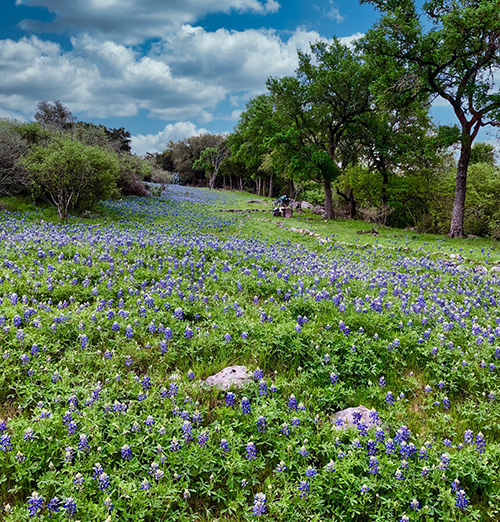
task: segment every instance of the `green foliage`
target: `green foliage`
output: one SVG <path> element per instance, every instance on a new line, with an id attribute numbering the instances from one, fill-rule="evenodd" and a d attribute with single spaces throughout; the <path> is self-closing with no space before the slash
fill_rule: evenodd
<path id="1" fill-rule="evenodd" d="M 469 167 L 467 200 L 466 203 L 466 219 L 465 224 L 467 232 L 471 234 L 485 236 L 491 235 L 498 238 L 500 219 L 500 210 L 499 206 L 500 196 L 500 168 L 488 162 L 489 163 L 474 163 Z M 492 158 L 488 150 L 487 158 Z"/>
<path id="2" fill-rule="evenodd" d="M 410 101 L 426 93 L 439 96 L 451 105 L 460 126 L 460 159 L 457 165 L 456 186 L 450 230 L 450 237 L 461 237 L 464 233 L 464 215 L 467 181 L 467 173 L 472 145 L 481 127 L 488 125 L 496 125 L 500 120 L 500 99 L 498 87 L 493 84 L 495 72 L 500 69 L 500 0 L 429 0 L 423 4 L 422 16 L 418 12 L 414 1 L 394 2 L 390 0 L 362 0 L 362 3 L 373 3 L 383 14 L 382 19 L 367 33 L 362 45 L 370 60 L 379 69 L 381 81 L 385 82 L 393 99 L 399 97 Z M 386 67 L 387 60 L 397 67 Z"/>
<path id="3" fill-rule="evenodd" d="M 22 164 L 29 174 L 31 189 L 34 196 L 47 198 L 57 209 L 59 217 L 63 221 L 67 219 L 69 210 L 73 208 L 87 209 L 91 207 L 96 200 L 112 196 L 116 188 L 116 181 L 119 171 L 119 164 L 116 156 L 99 148 L 85 145 L 68 137 L 63 137 L 53 140 L 47 147 L 37 146 L 32 148 L 27 156 L 22 160 Z"/>

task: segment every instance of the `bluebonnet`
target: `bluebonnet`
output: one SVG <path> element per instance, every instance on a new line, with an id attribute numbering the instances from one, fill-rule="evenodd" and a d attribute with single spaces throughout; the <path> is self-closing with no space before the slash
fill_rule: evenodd
<path id="1" fill-rule="evenodd" d="M 465 492 L 462 488 L 461 490 L 457 490 L 456 493 L 455 506 L 459 509 L 463 511 L 467 508 L 468 504 L 468 500 Z"/>
<path id="2" fill-rule="evenodd" d="M 257 517 L 262 515 L 266 513 L 267 509 L 267 503 L 266 505 L 267 500 L 266 495 L 262 493 L 257 493 L 254 497 L 253 507 L 252 511 L 253 515 Z"/>
<path id="3" fill-rule="evenodd" d="M 9 434 L 5 433 L 0 436 L 0 449 L 4 452 L 10 451 L 12 450 L 11 437 Z"/>
<path id="4" fill-rule="evenodd" d="M 307 481 L 303 480 L 305 481 L 300 481 L 299 487 L 298 488 L 300 492 L 300 497 L 307 499 L 310 488 L 310 484 Z"/>
<path id="5" fill-rule="evenodd" d="M 306 471 L 305 473 L 308 478 L 311 478 L 317 475 L 317 472 L 313 467 L 309 466 Z"/>
<path id="6" fill-rule="evenodd" d="M 60 508 L 59 503 L 60 505 L 60 501 L 58 497 L 56 496 L 55 495 L 47 504 L 47 508 L 50 513 L 56 513 L 58 512 Z"/>
<path id="7" fill-rule="evenodd" d="M 251 413 L 250 402 L 247 397 L 243 397 L 242 399 L 241 406 L 243 415 L 244 414 L 249 414 Z"/>
<path id="8" fill-rule="evenodd" d="M 225 401 L 226 405 L 230 407 L 233 407 L 235 402 L 235 396 L 233 392 L 229 392 L 226 394 Z"/>
<path id="9" fill-rule="evenodd" d="M 263 377 L 263 371 L 259 368 L 258 368 L 254 370 L 253 376 L 255 380 L 261 380 Z"/>
<path id="10" fill-rule="evenodd" d="M 204 430 L 199 434 L 198 439 L 198 444 L 201 446 L 205 446 L 207 442 L 209 437 L 209 433 L 208 430 Z"/>
<path id="11" fill-rule="evenodd" d="M 415 511 L 416 511 L 420 510 L 421 506 L 420 505 L 420 501 L 419 503 L 418 499 L 414 498 L 410 503 L 410 508 Z"/>
<path id="12" fill-rule="evenodd" d="M 257 452 L 255 444 L 251 441 L 246 444 L 246 459 L 250 460 L 251 461 L 256 459 L 257 457 Z"/>
<path id="13" fill-rule="evenodd" d="M 227 439 L 221 439 L 220 446 L 221 449 L 223 453 L 224 454 L 230 450 L 229 445 Z"/>
<path id="14" fill-rule="evenodd" d="M 129 445 L 125 444 L 121 449 L 121 455 L 124 460 L 126 460 L 130 461 L 132 458 L 132 451 Z"/>
<path id="15" fill-rule="evenodd" d="M 29 517 L 39 516 L 39 511 L 41 511 L 43 506 L 44 499 L 35 490 L 28 499 L 28 505 Z"/>
<path id="16" fill-rule="evenodd" d="M 265 432 L 266 432 L 267 426 L 267 421 L 265 417 L 263 416 L 259 416 L 257 420 L 257 423 L 258 431 Z"/>
<path id="17" fill-rule="evenodd" d="M 76 503 L 73 498 L 74 497 L 66 497 L 62 506 L 63 508 L 66 512 L 67 516 L 72 517 L 76 512 L 77 508 Z"/>

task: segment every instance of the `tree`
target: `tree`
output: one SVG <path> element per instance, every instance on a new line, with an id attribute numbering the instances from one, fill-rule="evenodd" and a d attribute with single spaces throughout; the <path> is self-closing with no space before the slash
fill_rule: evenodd
<path id="1" fill-rule="evenodd" d="M 299 52 L 299 66 L 295 77 L 268 80 L 268 88 L 275 99 L 277 117 L 282 130 L 276 136 L 274 143 L 288 158 L 288 169 L 293 176 L 307 176 L 323 183 L 325 195 L 325 210 L 327 218 L 333 218 L 332 193 L 332 182 L 339 174 L 340 160 L 339 151 L 342 141 L 361 117 L 370 111 L 371 96 L 369 88 L 370 80 L 370 72 L 356 52 L 341 43 L 337 38 L 329 44 L 319 42 L 311 45 L 310 54 Z"/>
<path id="2" fill-rule="evenodd" d="M 35 113 L 35 118 L 37 122 L 44 127 L 47 128 L 60 131 L 69 131 L 72 129 L 76 119 L 68 108 L 66 107 L 57 99 L 53 104 L 45 100 L 38 103 L 36 112 Z"/>
<path id="3" fill-rule="evenodd" d="M 394 79 L 393 88 L 394 92 L 415 94 L 425 92 L 438 96 L 447 101 L 452 107 L 460 126 L 460 155 L 457 167 L 454 201 L 449 236 L 454 237 L 464 237 L 464 215 L 467 181 L 467 173 L 473 143 L 481 127 L 489 125 L 500 125 L 500 91 L 494 84 L 494 73 L 500 68 L 500 0 L 428 0 L 424 2 L 421 16 L 417 11 L 414 0 L 361 0 L 361 3 L 371 3 L 385 15 L 366 35 L 363 47 L 377 65 L 381 76 L 389 69 Z M 392 67 L 386 68 L 387 60 L 395 59 L 399 65 L 397 80 Z"/>
<path id="4" fill-rule="evenodd" d="M 206 133 L 198 136 L 192 136 L 176 142 L 170 141 L 167 145 L 166 150 L 162 152 L 162 155 L 169 155 L 178 178 L 178 182 L 183 183 L 196 182 L 197 177 L 205 178 L 205 168 L 200 166 L 194 168 L 194 164 L 198 159 L 202 151 L 209 147 L 218 147 L 220 143 L 226 139 L 223 135 Z"/>
<path id="5" fill-rule="evenodd" d="M 20 123 L 18 122 L 4 119 L 0 119 L 0 195 L 14 195 L 26 192 L 28 185 L 27 173 L 23 167 L 19 163 L 20 158 L 27 153 L 29 149 L 29 145 L 19 132 Z"/>
<path id="6" fill-rule="evenodd" d="M 273 137 L 280 131 L 275 116 L 275 109 L 272 95 L 261 95 L 252 99 L 247 103 L 245 111 L 241 114 L 239 122 L 230 138 L 231 150 L 232 155 L 239 161 L 243 162 L 246 168 L 256 182 L 258 195 L 260 195 L 260 187 L 262 183 L 262 177 L 269 178 L 269 197 L 272 197 L 273 185 L 273 180 L 276 171 L 273 158 L 274 147 L 272 143 Z"/>
<path id="7" fill-rule="evenodd" d="M 33 196 L 45 197 L 56 206 L 60 221 L 66 221 L 70 208 L 90 208 L 95 200 L 108 198 L 113 195 L 116 189 L 116 181 L 119 171 L 118 159 L 115 154 L 93 146 L 87 146 L 67 136 L 63 136 L 54 140 L 47 146 L 35 146 L 23 160 L 22 164 L 29 173 Z"/>
<path id="8" fill-rule="evenodd" d="M 474 144 L 471 151 L 470 166 L 478 163 L 485 163 L 491 165 L 495 165 L 495 151 L 494 146 L 488 143 L 480 142 Z"/>
<path id="9" fill-rule="evenodd" d="M 194 162 L 193 167 L 196 168 L 204 168 L 208 179 L 209 188 L 214 189 L 215 185 L 215 181 L 219 172 L 219 170 L 224 160 L 230 155 L 230 151 L 227 146 L 226 140 L 225 139 L 216 146 L 212 147 L 208 147 L 201 151 L 199 158 Z"/>

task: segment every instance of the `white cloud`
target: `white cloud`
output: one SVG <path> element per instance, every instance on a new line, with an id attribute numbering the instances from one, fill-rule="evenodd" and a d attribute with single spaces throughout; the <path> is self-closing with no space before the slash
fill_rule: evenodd
<path id="1" fill-rule="evenodd" d="M 38 20 L 23 20 L 21 27 L 30 32 L 57 32 L 75 34 L 86 32 L 95 36 L 110 38 L 118 42 L 129 44 L 136 44 L 151 39 L 161 38 L 166 34 L 175 30 L 184 24 L 193 23 L 211 13 L 252 12 L 264 15 L 278 11 L 281 5 L 275 0 L 123 0 L 16 0 L 17 5 L 44 7 L 56 16 L 52 22 L 42 22 Z"/>
<path id="2" fill-rule="evenodd" d="M 341 23 L 345 20 L 345 16 L 342 15 L 335 1 L 331 0 L 327 0 L 327 6 L 319 5 L 315 5 L 315 7 L 321 17 L 336 21 L 337 23 Z"/>
<path id="3" fill-rule="evenodd" d="M 107 41 L 101 42 L 86 36 L 72 39 L 73 50 L 65 53 L 57 44 L 44 42 L 36 37 L 24 38 L 17 42 L 10 40 L 0 40 L 0 68 L 3 73 L 0 77 L 0 107 L 32 117 L 37 103 L 43 99 L 53 100 L 59 99 L 73 111 L 84 117 L 135 116 L 141 109 L 152 116 L 167 120 L 195 117 L 207 108 L 214 107 L 226 96 L 227 90 L 216 83 L 207 83 L 200 80 L 195 76 L 173 75 L 168 64 L 154 57 L 142 56 L 128 47 Z"/>
<path id="4" fill-rule="evenodd" d="M 136 154 L 142 155 L 148 152 L 152 153 L 159 152 L 165 149 L 167 143 L 171 140 L 176 141 L 192 136 L 196 136 L 210 132 L 203 128 L 199 128 L 193 123 L 188 121 L 165 125 L 163 130 L 156 134 L 152 134 L 132 136 L 132 148 Z"/>
<path id="5" fill-rule="evenodd" d="M 317 32 L 298 29 L 285 42 L 275 30 L 262 30 L 230 31 L 221 28 L 214 32 L 208 32 L 201 28 L 185 25 L 176 33 L 154 48 L 157 58 L 166 61 L 174 73 L 184 76 L 195 74 L 199 78 L 207 82 L 216 82 L 230 90 L 245 91 L 262 89 L 268 76 L 292 75 L 297 65 L 297 48 L 307 49 L 311 43 L 321 39 Z"/>
<path id="6" fill-rule="evenodd" d="M 152 117 L 167 121 L 197 119 L 201 125 L 216 119 L 227 119 L 227 116 L 214 116 L 214 111 L 219 103 L 229 98 L 233 109 L 239 110 L 250 95 L 263 92 L 267 77 L 293 74 L 297 64 L 297 48 L 308 49 L 309 43 L 320 39 L 319 33 L 298 29 L 285 42 L 276 31 L 268 30 L 229 31 L 222 29 L 215 32 L 208 32 L 198 27 L 184 26 L 164 41 L 154 45 L 146 55 L 131 47 L 108 40 L 102 41 L 86 34 L 71 38 L 72 50 L 66 52 L 56 43 L 45 41 L 35 36 L 17 41 L 0 39 L 0 110 L 32 117 L 39 100 L 60 100 L 82 119 L 95 117 L 134 116 L 141 111 Z"/>

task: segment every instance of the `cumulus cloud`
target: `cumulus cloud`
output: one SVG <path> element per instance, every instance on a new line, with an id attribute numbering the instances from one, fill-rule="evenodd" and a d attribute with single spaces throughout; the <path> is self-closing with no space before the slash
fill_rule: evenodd
<path id="1" fill-rule="evenodd" d="M 56 32 L 74 34 L 86 32 L 95 36 L 109 38 L 122 43 L 135 44 L 151 39 L 159 38 L 185 24 L 191 24 L 211 13 L 252 12 L 264 15 L 278 11 L 281 5 L 275 0 L 124 0 L 16 0 L 17 5 L 44 7 L 55 16 L 52 22 L 26 19 L 22 21 L 21 27 L 32 32 Z"/>
<path id="2" fill-rule="evenodd" d="M 225 98 L 227 90 L 217 83 L 206 83 L 193 76 L 173 75 L 168 64 L 156 58 L 141 55 L 126 46 L 108 41 L 102 42 L 87 36 L 72 39 L 73 50 L 65 53 L 58 44 L 42 41 L 36 37 L 24 38 L 18 42 L 10 40 L 0 41 L 0 67 L 3 72 L 0 78 L 0 107 L 8 107 L 10 111 L 17 111 L 31 117 L 37 104 L 41 99 L 60 100 L 74 112 L 90 117 L 133 116 L 142 110 L 153 116 L 167 120 L 188 118 L 199 115 L 204 109 L 214 107 Z"/>
<path id="3" fill-rule="evenodd" d="M 137 115 L 141 111 L 152 117 L 167 121 L 196 119 L 202 124 L 227 117 L 214 115 L 218 104 L 227 98 L 235 110 L 240 109 L 249 96 L 263 92 L 267 77 L 293 74 L 297 64 L 297 48 L 308 49 L 309 43 L 320 39 L 319 33 L 298 29 L 286 41 L 274 30 L 230 31 L 223 29 L 213 32 L 185 25 L 165 40 L 155 45 L 145 54 L 131 47 L 108 40 L 100 40 L 86 34 L 71 38 L 72 49 L 66 52 L 56 43 L 45 41 L 35 36 L 17 41 L 0 39 L 0 108 L 32 118 L 37 103 L 43 99 L 60 100 L 81 117 L 120 117 Z"/>
<path id="4" fill-rule="evenodd" d="M 152 153 L 159 152 L 165 149 L 166 145 L 169 141 L 177 141 L 192 136 L 196 136 L 210 132 L 203 128 L 199 128 L 193 123 L 189 121 L 184 121 L 166 125 L 163 130 L 155 134 L 149 134 L 145 135 L 139 134 L 135 136 L 132 136 L 132 147 L 135 153 L 142 155 L 148 152 Z"/>
<path id="5" fill-rule="evenodd" d="M 246 91 L 262 89 L 268 76 L 292 75 L 297 65 L 297 48 L 307 49 L 311 43 L 321 39 L 317 32 L 298 29 L 285 42 L 275 30 L 262 30 L 230 31 L 222 28 L 214 32 L 208 32 L 201 28 L 185 25 L 177 32 L 169 37 L 155 47 L 156 57 L 168 63 L 174 73 L 183 76 L 194 75 L 207 82 L 216 82 L 231 90 Z"/>

